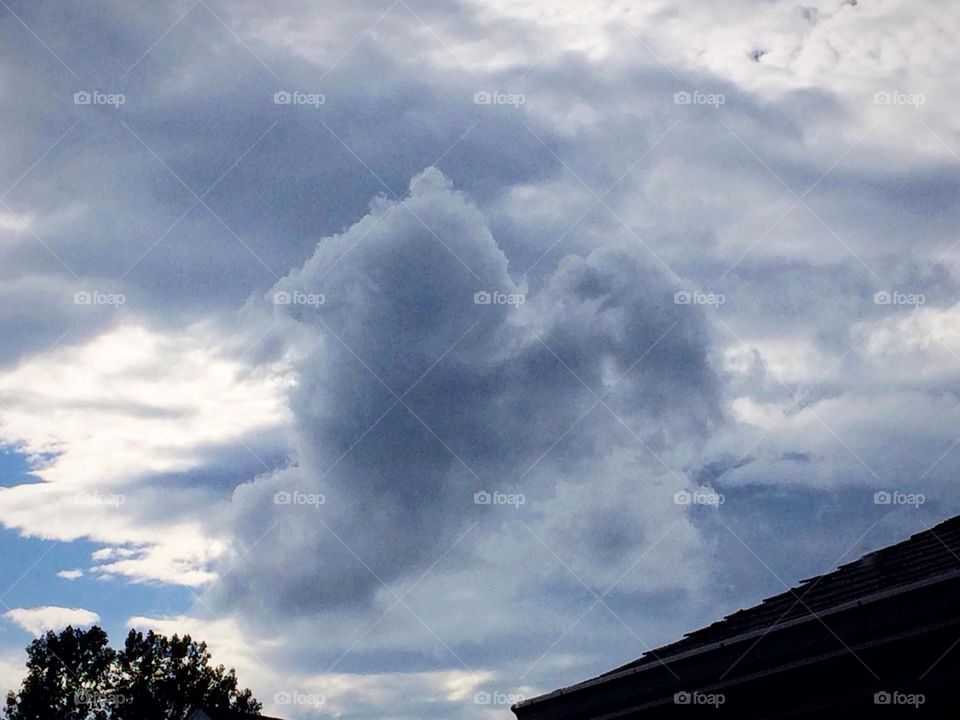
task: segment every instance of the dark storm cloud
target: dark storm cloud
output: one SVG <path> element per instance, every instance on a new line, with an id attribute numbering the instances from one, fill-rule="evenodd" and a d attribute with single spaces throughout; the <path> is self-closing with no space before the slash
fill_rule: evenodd
<path id="1" fill-rule="evenodd" d="M 237 489 L 237 535 L 263 538 L 225 578 L 218 592 L 228 603 L 249 604 L 248 592 L 281 612 L 304 613 L 368 600 L 382 580 L 391 582 L 421 565 L 487 507 L 474 504 L 474 492 L 493 489 L 537 494 L 576 467 L 588 472 L 622 437 L 577 428 L 571 436 L 575 454 L 567 444 L 526 474 L 600 397 L 633 426 L 632 431 L 655 446 L 706 432 L 719 417 L 716 381 L 707 364 L 704 330 L 697 310 L 673 302 L 674 287 L 630 253 L 605 250 L 564 260 L 541 291 L 525 299 L 480 211 L 435 168 L 413 178 L 409 196 L 399 202 L 376 201 L 370 214 L 342 234 L 321 241 L 312 259 L 273 288 L 292 302 L 277 308 L 298 329 L 316 337 L 300 365 L 292 402 L 299 434 L 298 465 Z M 326 503 L 313 511 L 273 503 L 274 492 L 323 493 Z M 476 304 L 477 292 L 524 298 L 523 304 Z M 307 297 L 323 294 L 324 304 L 309 305 Z"/>

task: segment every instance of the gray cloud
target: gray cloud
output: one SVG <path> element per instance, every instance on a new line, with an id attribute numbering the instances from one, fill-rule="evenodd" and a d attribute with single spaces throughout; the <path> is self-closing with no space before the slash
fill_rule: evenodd
<path id="1" fill-rule="evenodd" d="M 629 253 L 605 250 L 566 259 L 543 289 L 520 305 L 475 303 L 476 292 L 524 295 L 478 209 L 437 170 L 430 169 L 412 179 L 410 195 L 401 201 L 377 201 L 371 213 L 340 235 L 323 240 L 305 266 L 286 277 L 271 292 L 289 293 L 294 302 L 277 310 L 313 335 L 292 399 L 299 435 L 297 465 L 236 490 L 239 537 L 265 537 L 224 580 L 221 595 L 238 603 L 254 586 L 271 588 L 268 602 L 283 611 L 307 612 L 364 599 L 380 586 L 376 576 L 390 582 L 420 566 L 486 507 L 473 504 L 473 493 L 490 489 L 542 495 L 554 482 L 549 475 L 584 472 L 583 483 L 603 483 L 590 475 L 612 447 L 642 438 L 656 449 L 705 433 L 720 418 L 716 380 L 708 366 L 703 324 L 696 309 L 673 303 L 674 287 Z M 575 423 L 599 398 L 628 425 L 614 434 Z M 316 512 L 272 504 L 273 494 L 284 489 L 324 494 L 327 503 Z M 325 296 L 323 305 L 294 304 L 312 294 Z"/>

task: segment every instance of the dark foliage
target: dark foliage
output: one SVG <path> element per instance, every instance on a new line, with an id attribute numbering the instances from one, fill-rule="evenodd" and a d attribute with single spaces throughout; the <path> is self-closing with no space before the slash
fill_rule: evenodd
<path id="1" fill-rule="evenodd" d="M 168 637 L 150 632 L 144 634 L 131 630 L 121 651 L 110 649 L 106 633 L 96 626 L 87 631 L 69 627 L 58 634 L 51 631 L 28 646 L 27 674 L 19 691 L 8 695 L 3 715 L 5 720 L 185 720 L 192 707 L 201 706 L 216 710 L 230 710 L 243 714 L 257 714 L 262 707 L 249 690 L 240 688 L 234 670 L 212 665 L 206 643 L 194 641 L 189 635 Z"/>

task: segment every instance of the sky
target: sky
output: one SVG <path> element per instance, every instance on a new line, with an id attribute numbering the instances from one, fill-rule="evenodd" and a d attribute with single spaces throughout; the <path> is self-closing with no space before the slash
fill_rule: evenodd
<path id="1" fill-rule="evenodd" d="M 960 5 L 900 0 L 595 1 L 481 0 L 59 2 L 0 1 L 0 690 L 18 686 L 28 642 L 45 629 L 102 624 L 116 644 L 130 628 L 193 634 L 280 718 L 509 719 L 509 704 L 601 673 L 734 611 L 960 512 L 960 204 Z"/>

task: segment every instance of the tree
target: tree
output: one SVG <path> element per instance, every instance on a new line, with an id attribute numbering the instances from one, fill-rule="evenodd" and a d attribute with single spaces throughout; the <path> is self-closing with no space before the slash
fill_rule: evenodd
<path id="1" fill-rule="evenodd" d="M 107 720 L 106 708 L 96 709 L 87 700 L 103 692 L 117 653 L 109 647 L 107 634 L 97 626 L 87 631 L 68 627 L 59 634 L 50 631 L 27 646 L 27 674 L 18 694 L 10 693 L 6 700 L 5 717 L 14 720 Z"/>
<path id="2" fill-rule="evenodd" d="M 229 710 L 252 714 L 258 713 L 262 706 L 253 696 L 249 689 L 240 690 L 234 669 L 226 671 L 223 665 L 212 667 L 206 643 L 193 641 L 189 635 L 168 638 L 150 631 L 145 635 L 131 630 L 127 637 L 124 649 L 118 654 L 114 669 L 112 686 L 118 698 L 123 698 L 122 704 L 118 704 L 115 717 L 121 720 L 183 720 L 192 707 L 201 705 L 210 709 Z"/>
<path id="3" fill-rule="evenodd" d="M 27 675 L 19 691 L 8 695 L 4 715 L 5 720 L 184 720 L 193 706 L 230 710 L 243 714 L 257 714 L 262 706 L 248 689 L 240 689 L 234 670 L 211 665 L 211 656 L 204 642 L 196 642 L 189 635 L 168 637 L 151 632 L 145 634 L 130 630 L 123 649 L 118 652 L 109 647 L 107 633 L 95 626 L 86 631 L 69 627 L 58 634 L 51 632 L 33 641 L 28 648 Z"/>

